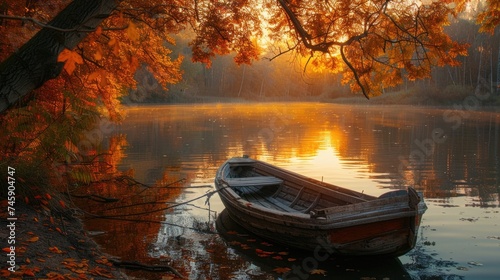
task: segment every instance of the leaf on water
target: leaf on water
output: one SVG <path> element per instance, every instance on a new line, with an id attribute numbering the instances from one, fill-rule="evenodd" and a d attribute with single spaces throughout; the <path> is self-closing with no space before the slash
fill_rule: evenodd
<path id="1" fill-rule="evenodd" d="M 314 269 L 310 271 L 310 274 L 312 275 L 316 274 L 314 275 L 326 275 L 326 271 L 321 269 Z"/>
<path id="2" fill-rule="evenodd" d="M 5 277 L 9 277 L 11 273 L 7 269 L 3 269 L 1 270 L 0 271 L 0 276 Z"/>
<path id="3" fill-rule="evenodd" d="M 33 242 L 31 243 L 36 242 L 39 240 L 39 237 L 37 236 L 35 236 L 25 241 L 29 242 Z"/>
<path id="4" fill-rule="evenodd" d="M 287 267 L 278 267 L 272 270 L 275 272 L 281 274 L 283 274 L 290 271 L 291 269 Z"/>
<path id="5" fill-rule="evenodd" d="M 58 248 L 55 246 L 53 247 L 49 247 L 49 251 L 53 252 L 54 253 L 61 254 L 64 252 L 62 251 Z"/>
<path id="6" fill-rule="evenodd" d="M 23 271 L 23 275 L 34 277 L 35 277 L 35 276 L 34 272 L 30 269 L 26 269 Z"/>

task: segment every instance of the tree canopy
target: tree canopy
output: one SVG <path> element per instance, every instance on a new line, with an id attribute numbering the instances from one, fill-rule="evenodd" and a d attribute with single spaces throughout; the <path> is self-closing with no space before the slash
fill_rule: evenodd
<path id="1" fill-rule="evenodd" d="M 183 57 L 170 58 L 165 42 L 174 43 L 169 35 L 190 28 L 195 34 L 190 44 L 194 61 L 210 64 L 210 59 L 217 55 L 233 53 L 236 63 L 250 63 L 259 58 L 265 47 L 272 49 L 276 55 L 292 51 L 309 58 L 310 65 L 344 73 L 344 82 L 350 84 L 353 91 L 362 91 L 366 97 L 378 95 L 384 87 L 390 87 L 402 82 L 404 75 L 411 80 L 428 77 L 432 66 L 458 65 L 457 56 L 466 54 L 466 45 L 455 42 L 444 32 L 444 26 L 448 25 L 451 17 L 462 11 L 469 1 L 463 0 L 431 1 L 385 0 L 368 1 L 362 0 L 340 0 L 332 1 L 304 0 L 248 1 L 182 0 L 166 1 L 114 0 L 72 1 L 62 0 L 21 2 L 5 0 L 0 11 L 0 33 L 5 40 L 2 44 L 0 71 L 0 111 L 4 110 L 60 73 L 62 63 L 66 73 L 75 75 L 84 86 L 105 96 L 120 91 L 123 86 L 134 86 L 133 73 L 140 64 L 146 63 L 158 80 L 163 84 L 176 82 L 180 79 L 179 64 Z M 487 9 L 477 19 L 483 23 L 484 31 L 492 31 L 499 21 L 497 1 L 488 1 Z M 112 110 L 111 101 L 104 99 L 108 109 Z"/>

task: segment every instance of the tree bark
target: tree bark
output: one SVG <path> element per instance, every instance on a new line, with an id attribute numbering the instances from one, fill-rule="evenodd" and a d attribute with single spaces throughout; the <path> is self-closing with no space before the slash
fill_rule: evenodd
<path id="1" fill-rule="evenodd" d="M 73 49 L 113 11 L 118 5 L 121 0 L 74 0 L 48 24 L 49 26 L 42 29 L 36 34 L 16 52 L 0 64 L 0 113 L 4 111 L 32 91 L 42 85 L 47 81 L 56 77 L 60 74 L 63 64 L 57 61 L 60 52 L 64 49 Z"/>

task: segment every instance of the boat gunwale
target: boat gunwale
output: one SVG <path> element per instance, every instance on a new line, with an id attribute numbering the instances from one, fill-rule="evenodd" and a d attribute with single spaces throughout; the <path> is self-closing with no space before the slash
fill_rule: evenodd
<path id="1" fill-rule="evenodd" d="M 232 204 L 244 211 L 259 211 L 262 216 L 268 221 L 271 217 L 264 215 L 269 214 L 274 216 L 273 219 L 278 223 L 286 216 L 297 220 L 297 225 L 320 227 L 326 229 L 341 228 L 356 225 L 421 215 L 426 208 L 424 203 L 424 210 L 420 205 L 414 210 L 410 208 L 408 192 L 407 194 L 384 198 L 377 198 L 367 201 L 317 209 L 314 211 L 324 211 L 326 215 L 321 217 L 315 217 L 309 213 L 304 213 L 298 210 L 294 212 L 285 211 L 274 209 L 253 203 L 237 194 L 223 179 L 222 172 L 228 165 L 228 161 L 218 169 L 216 180 L 216 185 L 221 193 L 227 192 L 229 197 L 225 198 L 230 202 L 230 199 L 238 203 Z M 325 191 L 320 195 L 329 195 L 329 191 L 335 192 L 337 190 L 331 190 L 324 186 L 318 186 Z M 374 211 L 365 212 L 371 209 Z M 358 212 L 353 215 L 353 211 Z M 245 163 L 253 163 L 249 161 Z"/>

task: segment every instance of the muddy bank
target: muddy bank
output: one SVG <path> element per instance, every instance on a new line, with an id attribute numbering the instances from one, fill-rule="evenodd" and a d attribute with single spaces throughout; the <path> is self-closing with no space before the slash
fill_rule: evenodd
<path id="1" fill-rule="evenodd" d="M 77 217 L 65 216 L 55 213 L 50 213 L 43 206 L 33 207 L 19 201 L 15 205 L 15 220 L 7 220 L 7 211 L 1 211 L 0 227 L 9 229 L 0 231 L 0 237 L 2 241 L 2 261 L 1 272 L 1 279 L 40 279 L 44 278 L 55 279 L 128 279 L 124 273 L 112 265 L 108 256 L 102 253 L 97 245 L 85 232 L 81 222 Z M 7 200 L 2 200 L 0 204 L 3 209 L 7 209 Z"/>

